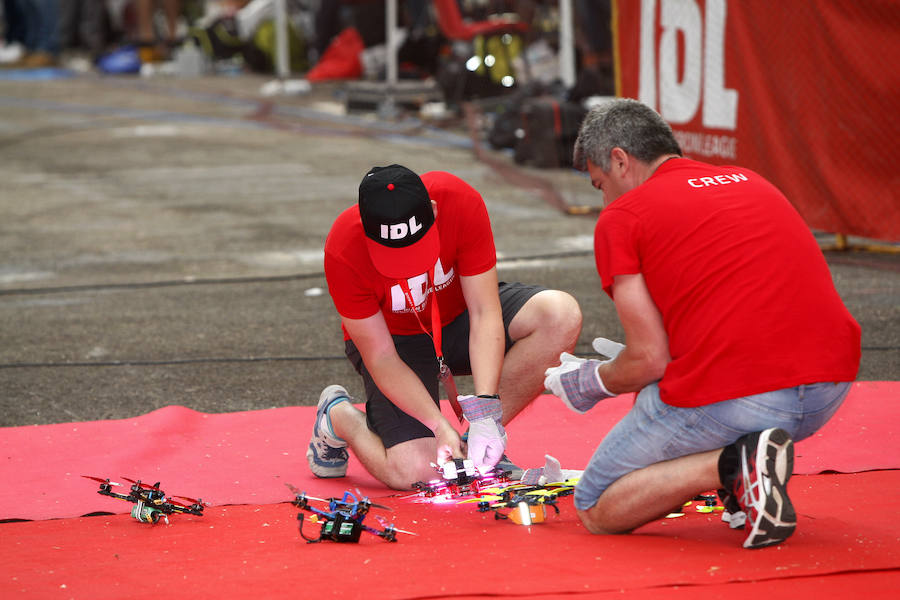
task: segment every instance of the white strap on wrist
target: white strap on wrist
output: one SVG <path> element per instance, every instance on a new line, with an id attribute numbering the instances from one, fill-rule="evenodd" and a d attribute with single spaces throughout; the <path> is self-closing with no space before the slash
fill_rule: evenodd
<path id="1" fill-rule="evenodd" d="M 599 365 L 593 369 L 594 375 L 598 384 L 601 389 L 607 396 L 612 397 L 616 395 L 608 391 L 608 390 L 599 375 Z"/>

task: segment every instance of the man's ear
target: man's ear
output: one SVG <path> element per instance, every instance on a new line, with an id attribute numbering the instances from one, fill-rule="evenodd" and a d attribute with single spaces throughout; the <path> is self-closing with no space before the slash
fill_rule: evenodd
<path id="1" fill-rule="evenodd" d="M 431 200 L 430 200 L 432 207 L 433 213 L 436 219 L 437 213 L 437 203 L 433 199 Z"/>
<path id="2" fill-rule="evenodd" d="M 614 169 L 619 169 L 620 173 L 628 169 L 629 163 L 629 156 L 621 147 L 614 147 L 610 154 L 611 161 L 610 164 L 611 171 Z"/>

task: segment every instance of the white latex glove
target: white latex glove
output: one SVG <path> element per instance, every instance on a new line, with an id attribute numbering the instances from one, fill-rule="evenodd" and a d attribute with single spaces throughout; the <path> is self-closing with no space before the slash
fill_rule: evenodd
<path id="1" fill-rule="evenodd" d="M 470 395 L 459 395 L 458 400 L 465 416 L 470 423 L 468 437 L 468 457 L 481 472 L 485 472 L 493 468 L 500 461 L 506 448 L 507 438 L 504 428 L 501 423 L 502 411 L 499 398 L 487 398 Z"/>
<path id="2" fill-rule="evenodd" d="M 601 400 L 615 396 L 607 390 L 599 376 L 597 368 L 606 361 L 590 360 L 576 357 L 565 352 L 560 355 L 561 365 L 549 368 L 545 372 L 544 387 L 557 396 L 572 410 L 580 414 L 584 413 Z"/>

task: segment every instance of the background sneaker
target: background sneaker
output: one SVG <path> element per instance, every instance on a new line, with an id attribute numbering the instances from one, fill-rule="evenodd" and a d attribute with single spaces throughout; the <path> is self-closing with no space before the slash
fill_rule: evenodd
<path id="1" fill-rule="evenodd" d="M 506 454 L 503 454 L 499 462 L 497 463 L 496 468 L 509 472 L 509 478 L 513 481 L 520 481 L 525 471 L 520 467 L 516 465 L 510 460 Z"/>
<path id="2" fill-rule="evenodd" d="M 331 478 L 342 477 L 346 474 L 349 455 L 347 449 L 347 442 L 336 435 L 333 430 L 329 413 L 332 407 L 341 402 L 350 400 L 347 392 L 341 385 L 332 385 L 325 388 L 319 398 L 314 426 L 307 453 L 308 465 L 315 476 L 322 478 Z"/>
<path id="3" fill-rule="evenodd" d="M 25 53 L 24 46 L 17 42 L 15 42 L 8 44 L 0 44 L 0 64 L 4 65 L 9 64 L 16 63 L 22 59 Z"/>
<path id="4" fill-rule="evenodd" d="M 746 522 L 746 514 L 741 508 L 734 496 L 724 489 L 718 489 L 717 493 L 724 508 L 721 518 L 723 522 L 727 523 L 732 529 L 739 529 L 744 527 Z"/>
<path id="5" fill-rule="evenodd" d="M 778 427 L 740 437 L 735 443 L 739 458 L 740 474 L 734 481 L 731 492 L 740 507 L 747 515 L 746 527 L 748 534 L 743 544 L 744 548 L 758 548 L 782 542 L 792 535 L 796 527 L 796 514 L 787 493 L 786 485 L 792 474 L 793 464 L 793 443 L 788 433 Z"/>

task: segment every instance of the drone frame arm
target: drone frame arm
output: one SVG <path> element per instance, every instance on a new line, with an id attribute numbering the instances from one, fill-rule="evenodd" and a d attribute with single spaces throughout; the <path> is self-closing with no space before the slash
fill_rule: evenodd
<path id="1" fill-rule="evenodd" d="M 363 529 L 368 532 L 372 534 L 382 538 L 389 542 L 396 542 L 396 532 L 393 527 L 388 527 L 383 530 L 379 530 L 366 525 L 362 525 Z"/>
<path id="2" fill-rule="evenodd" d="M 197 516 L 203 516 L 202 507 L 198 507 L 194 505 L 188 506 L 182 506 L 177 504 L 169 503 L 165 503 L 162 505 L 172 510 L 170 512 L 176 512 L 184 514 L 191 514 Z"/>
<path id="3" fill-rule="evenodd" d="M 97 491 L 99 494 L 126 501 L 134 503 L 141 499 L 139 499 L 130 494 L 126 494 L 115 492 L 108 490 L 101 489 Z"/>

